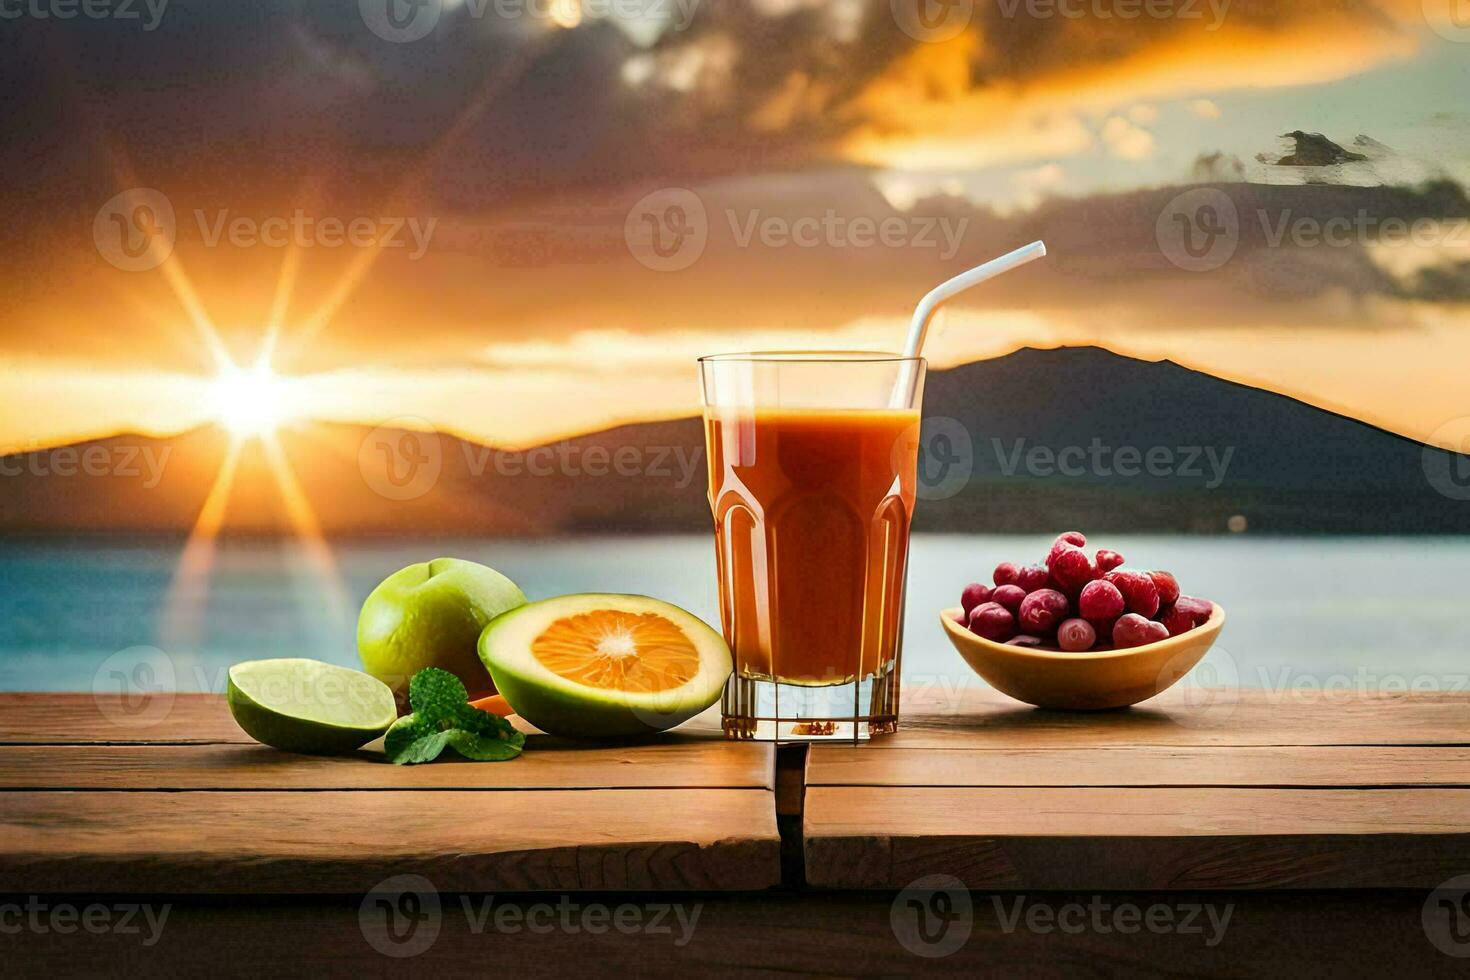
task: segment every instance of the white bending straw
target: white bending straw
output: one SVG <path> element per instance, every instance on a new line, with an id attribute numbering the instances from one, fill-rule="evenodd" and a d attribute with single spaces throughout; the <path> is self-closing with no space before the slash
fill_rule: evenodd
<path id="1" fill-rule="evenodd" d="M 1043 241 L 1036 241 L 975 267 L 944 282 L 929 291 L 917 305 L 912 318 L 904 355 L 911 358 L 919 356 L 927 334 L 929 324 L 938 307 L 957 294 L 997 276 L 1046 255 L 1046 247 Z"/>

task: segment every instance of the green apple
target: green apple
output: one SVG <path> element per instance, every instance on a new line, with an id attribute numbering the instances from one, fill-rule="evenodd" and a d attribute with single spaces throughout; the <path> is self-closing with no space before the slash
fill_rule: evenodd
<path id="1" fill-rule="evenodd" d="M 420 670 L 431 666 L 446 669 L 459 677 L 472 697 L 494 693 L 494 685 L 478 654 L 478 640 L 485 626 L 498 615 L 527 603 L 522 590 L 507 577 L 485 565 L 457 558 L 441 558 L 408 566 L 385 578 L 364 601 L 358 621 L 357 645 L 365 671 L 390 686 L 400 703 L 406 702 L 409 679 Z"/>

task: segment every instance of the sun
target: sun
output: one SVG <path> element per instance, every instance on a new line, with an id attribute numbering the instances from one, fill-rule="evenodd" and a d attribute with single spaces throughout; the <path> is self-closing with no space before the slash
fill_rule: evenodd
<path id="1" fill-rule="evenodd" d="M 270 437 L 290 415 L 289 386 L 272 369 L 267 361 L 262 360 L 249 367 L 227 366 L 212 380 L 209 391 L 210 410 L 213 418 L 237 439 Z"/>

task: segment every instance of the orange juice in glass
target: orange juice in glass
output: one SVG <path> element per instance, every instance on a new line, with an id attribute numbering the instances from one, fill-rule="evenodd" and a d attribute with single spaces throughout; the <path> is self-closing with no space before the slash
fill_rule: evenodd
<path id="1" fill-rule="evenodd" d="M 905 574 L 914 499 L 924 361 L 890 354 L 859 352 L 770 352 L 701 358 L 710 499 L 714 519 L 722 624 L 736 664 L 723 700 L 724 730 L 732 738 L 780 739 L 861 738 L 892 731 L 897 720 Z"/>

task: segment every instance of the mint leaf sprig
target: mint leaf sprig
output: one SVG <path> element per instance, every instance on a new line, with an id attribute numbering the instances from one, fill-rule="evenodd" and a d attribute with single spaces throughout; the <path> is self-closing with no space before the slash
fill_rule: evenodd
<path id="1" fill-rule="evenodd" d="M 384 737 L 384 752 L 393 764 L 413 764 L 434 761 L 448 746 L 467 759 L 475 761 L 505 761 L 519 756 L 526 738 L 504 718 L 470 706 L 466 689 L 457 676 L 440 668 L 424 668 L 411 678 L 409 688 L 410 713 L 396 720 Z"/>

